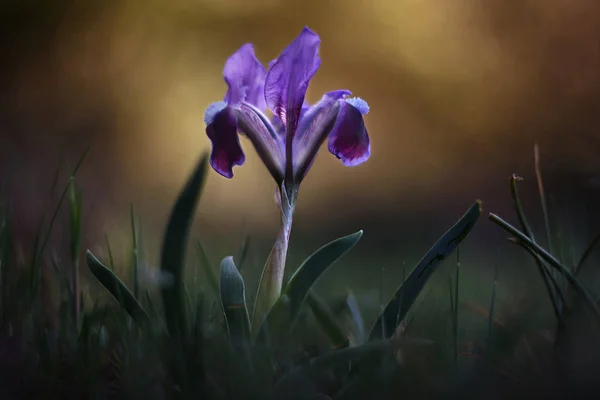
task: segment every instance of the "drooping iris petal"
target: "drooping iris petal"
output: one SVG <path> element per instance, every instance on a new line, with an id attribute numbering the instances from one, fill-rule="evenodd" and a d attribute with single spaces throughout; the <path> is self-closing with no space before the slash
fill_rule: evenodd
<path id="1" fill-rule="evenodd" d="M 215 171 L 226 178 L 233 178 L 233 165 L 242 166 L 245 161 L 245 156 L 240 145 L 239 137 L 237 133 L 237 121 L 232 108 L 221 102 L 210 106 L 207 110 L 205 117 L 206 125 L 206 133 L 212 144 L 212 149 L 210 157 L 210 164 Z"/>
<path id="2" fill-rule="evenodd" d="M 352 93 L 346 90 L 338 90 L 326 93 L 318 103 L 309 109 L 303 114 L 293 141 L 294 161 L 294 174 L 297 180 L 301 181 L 313 162 L 323 142 L 329 134 L 334 125 L 340 107 L 338 103 L 346 96 Z"/>
<path id="3" fill-rule="evenodd" d="M 266 70 L 256 57 L 252 44 L 245 44 L 226 61 L 223 72 L 224 78 L 228 86 L 228 90 L 225 97 L 225 101 L 230 104 L 238 104 L 245 101 L 254 105 L 260 110 L 265 110 L 264 87 L 266 76 Z"/>
<path id="4" fill-rule="evenodd" d="M 281 121 L 292 135 L 296 129 L 309 82 L 318 70 L 321 61 L 318 55 L 320 40 L 318 35 L 305 27 L 300 34 L 280 55 L 276 60 L 271 62 L 265 84 L 265 94 L 266 104 Z"/>
<path id="5" fill-rule="evenodd" d="M 313 106 L 309 106 L 303 109 L 297 130 L 294 139 L 294 143 L 295 147 L 305 147 L 310 141 L 314 140 L 314 136 L 318 133 L 315 127 L 315 117 L 320 114 L 323 109 L 330 107 L 337 101 L 343 99 L 347 96 L 351 95 L 351 92 L 347 90 L 338 90 L 325 93 L 319 102 Z"/>
<path id="6" fill-rule="evenodd" d="M 249 104 L 245 103 L 235 108 L 235 113 L 240 131 L 250 140 L 261 159 L 273 177 L 278 183 L 283 178 L 283 174 L 285 162 L 283 138 L 275 131 L 275 129 L 264 115 L 256 108 Z"/>
<path id="7" fill-rule="evenodd" d="M 340 159 L 345 166 L 356 166 L 367 160 L 370 156 L 370 141 L 363 118 L 363 115 L 367 113 L 369 109 L 367 104 L 364 100 L 357 98 L 344 100 L 340 102 L 340 109 L 335 123 L 329 136 L 328 145 L 329 151 L 339 159 Z"/>

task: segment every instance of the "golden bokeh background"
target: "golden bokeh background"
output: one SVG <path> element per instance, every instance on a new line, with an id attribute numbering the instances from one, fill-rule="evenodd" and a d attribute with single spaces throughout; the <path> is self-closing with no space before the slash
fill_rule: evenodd
<path id="1" fill-rule="evenodd" d="M 210 149 L 203 122 L 205 107 L 223 98 L 226 88 L 221 73 L 226 58 L 245 42 L 253 42 L 259 59 L 267 64 L 307 25 L 321 36 L 322 66 L 310 86 L 308 99 L 314 102 L 326 91 L 345 88 L 368 101 L 372 109 L 366 120 L 372 143 L 372 159 L 357 168 L 345 168 L 323 148 L 301 190 L 293 239 L 313 248 L 336 236 L 365 228 L 365 247 L 356 249 L 358 259 L 377 251 L 391 256 L 403 250 L 411 263 L 477 198 L 483 199 L 485 211 L 511 212 L 507 180 L 513 171 L 526 177 L 526 199 L 534 209 L 533 143 L 539 143 L 548 186 L 563 194 L 578 191 L 580 198 L 595 195 L 600 143 L 600 2 L 593 0 L 252 0 L 177 0 L 65 1 L 5 1 L 1 7 L 0 148 L 2 175 L 16 202 L 18 224 L 24 235 L 33 230 L 60 157 L 73 164 L 88 144 L 93 146 L 78 180 L 86 192 L 87 232 L 97 242 L 105 232 L 126 247 L 129 203 L 143 216 L 149 243 L 157 243 L 173 200 L 202 151 Z M 234 251 L 242 229 L 267 243 L 275 236 L 278 215 L 273 203 L 274 184 L 248 142 L 242 141 L 248 160 L 231 181 L 211 172 L 199 212 L 198 235 L 223 243 L 223 249 L 212 252 L 216 259 Z M 502 233 L 486 221 L 477 242 L 494 248 L 504 246 Z M 383 263 L 392 265 L 398 260 L 391 258 Z"/>

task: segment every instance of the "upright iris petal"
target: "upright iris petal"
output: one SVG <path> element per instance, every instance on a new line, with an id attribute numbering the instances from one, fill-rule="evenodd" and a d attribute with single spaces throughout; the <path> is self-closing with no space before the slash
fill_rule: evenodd
<path id="1" fill-rule="evenodd" d="M 210 158 L 211 165 L 215 171 L 227 178 L 233 178 L 233 166 L 245 163 L 245 156 L 239 142 L 238 129 L 238 122 L 233 108 L 247 102 L 254 104 L 259 109 L 264 109 L 266 104 L 263 97 L 266 71 L 255 56 L 254 49 L 251 44 L 245 44 L 227 60 L 223 71 L 224 79 L 228 86 L 224 102 L 217 102 L 208 107 L 205 114 L 206 132 L 212 143 L 212 150 Z"/>
<path id="2" fill-rule="evenodd" d="M 317 34 L 305 27 L 298 37 L 282 52 L 278 58 L 270 63 L 265 85 L 265 97 L 267 105 L 293 135 L 297 127 L 309 82 L 318 70 L 321 61 L 318 55 L 320 40 Z"/>
<path id="3" fill-rule="evenodd" d="M 266 71 L 264 67 L 256 57 L 252 44 L 245 44 L 227 60 L 223 72 L 224 78 L 228 86 L 228 90 L 225 96 L 225 100 L 229 105 L 238 104 L 245 101 L 252 104 L 260 110 L 265 110 L 264 92 L 264 88 L 266 76 Z"/>

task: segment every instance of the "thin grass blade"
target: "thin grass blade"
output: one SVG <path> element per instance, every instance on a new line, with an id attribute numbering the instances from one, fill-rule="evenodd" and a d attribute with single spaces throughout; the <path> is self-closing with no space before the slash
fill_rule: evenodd
<path id="1" fill-rule="evenodd" d="M 578 277 L 583 267 L 587 265 L 587 261 L 597 246 L 600 242 L 600 233 L 598 233 L 591 242 L 585 250 L 579 261 L 576 265 L 574 272 L 574 276 Z"/>
<path id="2" fill-rule="evenodd" d="M 553 256 L 544 249 L 532 241 L 520 231 L 498 216 L 492 213 L 489 214 L 489 219 L 514 236 L 525 245 L 533 250 L 545 261 L 556 270 L 564 275 L 568 282 L 587 304 L 593 312 L 596 319 L 600 324 L 600 311 L 589 293 L 581 284 L 568 268 L 564 266 Z"/>
<path id="3" fill-rule="evenodd" d="M 90 147 L 88 146 L 81 157 L 70 175 L 68 184 L 63 191 L 56 207 L 45 234 L 44 239 L 38 251 L 35 252 L 32 264 L 33 266 L 33 283 L 32 287 L 34 288 L 33 293 L 37 290 L 41 276 L 41 261 L 42 261 L 45 249 L 48 244 L 53 227 L 63 202 L 67 195 L 71 183 L 75 177 L 89 151 Z"/>
<path id="4" fill-rule="evenodd" d="M 551 273 L 538 258 L 534 255 L 538 270 L 542 278 L 553 307 L 555 315 L 559 322 L 562 323 L 561 310 L 565 304 L 561 289 L 555 278 L 555 274 Z M 524 233 L 534 244 L 535 241 L 533 233 L 527 221 L 518 192 L 517 186 L 517 182 L 523 179 L 513 174 L 510 180 L 511 195 L 517 216 Z"/>
<path id="5" fill-rule="evenodd" d="M 398 325 L 403 320 L 430 277 L 440 263 L 447 258 L 468 235 L 475 225 L 481 215 L 481 203 L 477 200 L 454 226 L 449 229 L 433 246 L 421 260 L 407 278 L 400 286 L 388 302 L 383 312 L 376 321 L 369 335 L 370 340 L 375 340 L 383 329 L 387 339 L 393 335 Z"/>
<path id="6" fill-rule="evenodd" d="M 80 306 L 79 297 L 80 291 L 80 287 L 79 255 L 81 246 L 82 234 L 82 193 L 75 185 L 75 181 L 71 179 L 69 187 L 69 205 L 70 227 L 70 245 L 72 268 L 72 296 L 73 318 L 77 325 L 79 324 Z"/>
<path id="7" fill-rule="evenodd" d="M 415 339 L 401 338 L 403 339 L 385 340 L 378 340 L 356 347 L 352 347 L 335 350 L 318 357 L 312 359 L 306 366 L 298 367 L 280 379 L 273 387 L 272 392 L 274 398 L 280 398 L 299 389 L 298 383 L 302 384 L 303 378 L 308 377 L 309 379 L 318 376 L 321 371 L 337 366 L 347 365 L 351 362 L 367 357 L 377 355 L 392 354 L 403 346 L 410 345 L 430 345 L 435 342 L 425 339 Z"/>
<path id="8" fill-rule="evenodd" d="M 151 324 L 150 317 L 124 283 L 108 268 L 104 265 L 88 250 L 87 253 L 87 261 L 89 269 L 94 276 L 117 300 L 123 308 L 142 329 L 151 329 Z"/>
<path id="9" fill-rule="evenodd" d="M 173 277 L 173 285 L 162 285 L 161 292 L 165 310 L 165 316 L 170 335 L 174 340 L 185 341 L 188 331 L 185 315 L 185 296 L 182 288 L 185 265 L 185 251 L 190 228 L 193 219 L 193 215 L 205 181 L 208 155 L 204 154 L 199 161 L 192 175 L 180 194 L 172 210 L 164 237 L 161 258 L 161 271 L 164 275 Z"/>
<path id="10" fill-rule="evenodd" d="M 195 211 L 206 177 L 208 154 L 204 153 L 200 158 L 193 173 L 180 193 L 172 210 L 164 236 L 161 253 L 161 274 L 172 278 L 172 284 L 161 286 L 161 292 L 165 313 L 166 325 L 174 347 L 175 355 L 174 376 L 183 393 L 188 393 L 192 378 L 188 373 L 191 367 L 188 362 L 186 355 L 190 346 L 190 332 L 186 316 L 185 303 L 185 294 L 183 288 L 186 246 Z"/>
<path id="11" fill-rule="evenodd" d="M 219 289 L 219 280 L 215 271 L 215 270 L 211 264 L 201 243 L 200 240 L 196 240 L 196 250 L 198 261 L 199 267 L 204 271 L 207 278 L 210 286 L 217 298 L 220 296 Z"/>
<path id="12" fill-rule="evenodd" d="M 336 319 L 333 313 L 325 301 L 317 295 L 313 291 L 309 291 L 306 297 L 307 304 L 313 313 L 319 325 L 327 335 L 334 349 L 344 348 L 349 346 L 349 341 L 348 332 L 343 329 Z"/>

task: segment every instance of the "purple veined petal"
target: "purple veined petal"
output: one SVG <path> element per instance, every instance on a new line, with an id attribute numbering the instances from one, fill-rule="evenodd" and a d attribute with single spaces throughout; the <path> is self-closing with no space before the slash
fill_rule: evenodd
<path id="1" fill-rule="evenodd" d="M 239 104 L 245 101 L 252 104 L 260 110 L 264 110 L 267 107 L 264 99 L 264 86 L 267 73 L 265 68 L 256 57 L 252 44 L 243 44 L 226 62 L 223 72 L 224 78 L 228 86 L 228 90 L 225 96 L 225 101 L 229 104 L 234 105 Z"/>
<path id="2" fill-rule="evenodd" d="M 273 115 L 272 119 L 271 117 L 271 122 L 276 131 L 283 139 L 285 142 L 285 126 L 279 117 Z M 301 121 L 306 113 L 313 107 L 309 105 L 306 101 L 302 107 L 299 120 Z"/>
<path id="3" fill-rule="evenodd" d="M 245 156 L 242 150 L 237 132 L 237 120 L 232 109 L 224 102 L 220 102 L 213 104 L 207 108 L 205 115 L 206 129 L 206 133 L 212 144 L 212 149 L 210 157 L 210 163 L 212 167 L 216 172 L 225 177 L 231 179 L 233 176 L 233 166 L 237 165 L 240 166 L 244 164 L 245 160 Z"/>
<path id="4" fill-rule="evenodd" d="M 341 160 L 344 165 L 349 167 L 356 166 L 364 162 L 369 158 L 371 153 L 370 144 L 370 139 L 367 132 L 363 117 L 369 110 L 367 103 L 358 97 L 341 101 L 341 107 L 334 126 L 329 136 L 328 144 L 328 148 L 331 153 Z"/>
<path id="5" fill-rule="evenodd" d="M 289 46 L 281 53 L 277 59 L 271 62 L 265 84 L 265 97 L 267 105 L 286 127 L 289 136 L 293 136 L 296 129 L 309 82 L 318 70 L 321 62 L 318 53 L 320 40 L 318 35 L 305 27 Z"/>
<path id="6" fill-rule="evenodd" d="M 243 103 L 239 106 L 234 108 L 234 112 L 237 117 L 238 126 L 241 132 L 250 140 L 259 156 L 275 180 L 279 184 L 283 179 L 283 174 L 285 162 L 284 149 L 284 143 L 281 137 L 277 133 L 265 115 L 255 107 L 247 103 Z"/>
<path id="7" fill-rule="evenodd" d="M 313 106 L 306 105 L 303 109 L 297 130 L 294 139 L 294 147 L 302 147 L 306 146 L 308 142 L 309 142 L 315 139 L 311 137 L 316 133 L 314 118 L 325 108 L 330 107 L 337 101 L 343 99 L 352 94 L 351 91 L 345 90 L 338 90 L 325 93 L 319 102 Z"/>
<path id="8" fill-rule="evenodd" d="M 326 93 L 316 105 L 307 110 L 301 119 L 295 136 L 293 141 L 294 163 L 294 172 L 295 180 L 299 182 L 303 179 L 313 162 L 322 144 L 329 134 L 335 123 L 340 108 L 340 104 L 345 96 L 350 95 L 352 92 L 345 90 L 338 90 Z"/>

